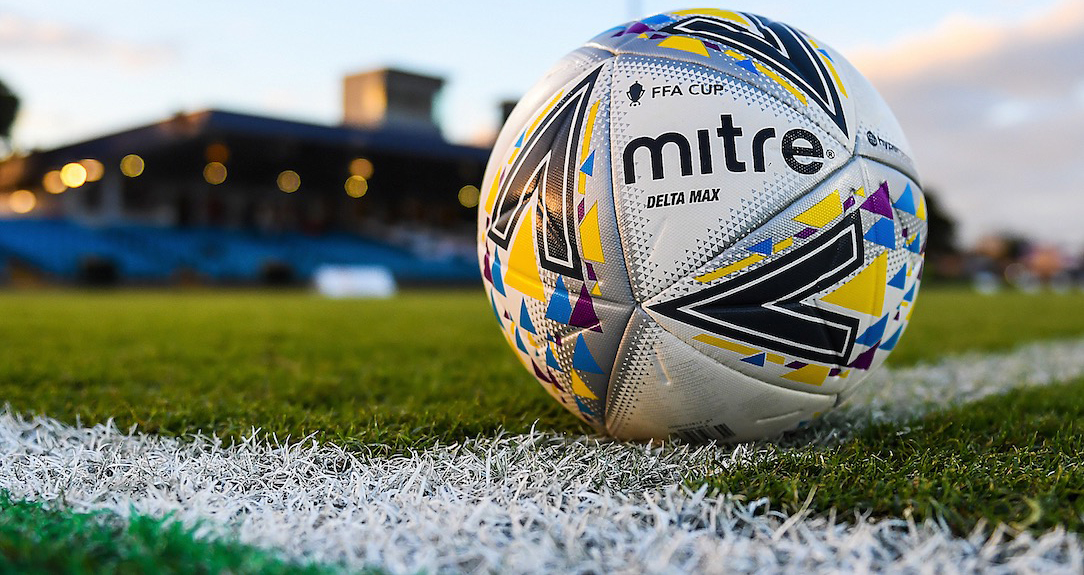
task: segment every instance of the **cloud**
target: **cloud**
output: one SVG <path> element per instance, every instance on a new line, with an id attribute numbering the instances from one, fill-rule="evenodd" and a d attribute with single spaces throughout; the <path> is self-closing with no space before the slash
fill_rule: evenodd
<path id="1" fill-rule="evenodd" d="M 168 45 L 140 43 L 105 37 L 88 30 L 69 26 L 57 22 L 32 19 L 9 12 L 0 15 L 0 51 L 26 56 L 49 57 L 67 59 L 93 59 L 99 62 L 105 58 L 128 67 L 141 68 L 161 64 L 173 58 L 175 53 Z"/>
<path id="2" fill-rule="evenodd" d="M 1077 248 L 1084 246 L 1084 227 L 1077 221 L 1084 210 L 1084 147 L 1079 144 L 1084 124 L 1084 1 L 1074 0 L 1061 3 L 1048 13 L 1015 23 L 994 23 L 956 15 L 947 18 L 931 31 L 904 39 L 889 48 L 860 50 L 850 60 L 871 79 L 895 111 L 913 146 L 924 185 L 939 190 L 946 206 L 960 221 L 965 241 L 972 241 L 984 233 L 1010 231 Z"/>

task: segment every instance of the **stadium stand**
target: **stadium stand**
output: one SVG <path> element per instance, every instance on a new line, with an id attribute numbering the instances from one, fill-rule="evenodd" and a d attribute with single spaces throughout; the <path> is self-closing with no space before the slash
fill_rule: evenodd
<path id="1" fill-rule="evenodd" d="M 0 267 L 10 263 L 57 282 L 146 284 L 191 281 L 212 284 L 283 284 L 309 281 L 322 265 L 385 267 L 400 283 L 479 281 L 473 241 L 475 208 L 488 148 L 446 142 L 432 116 L 432 101 L 443 80 L 385 68 L 344 79 L 344 117 L 338 126 L 218 110 L 178 114 L 159 122 L 52 149 L 12 155 L 0 163 Z"/>
<path id="2" fill-rule="evenodd" d="M 20 219 L 0 222 L 0 255 L 40 270 L 58 280 L 76 282 L 85 279 L 90 266 L 113 266 L 119 279 L 140 283 L 168 283 L 186 271 L 210 283 L 268 283 L 273 270 L 285 270 L 295 281 L 308 281 L 322 265 L 360 265 L 385 267 L 399 282 L 414 283 L 472 281 L 478 273 L 473 259 L 455 255 L 436 258 L 427 258 L 376 240 L 340 233 L 312 237 L 299 233 L 263 234 L 245 231 L 208 228 L 181 229 L 128 225 L 93 228 L 66 220 Z"/>

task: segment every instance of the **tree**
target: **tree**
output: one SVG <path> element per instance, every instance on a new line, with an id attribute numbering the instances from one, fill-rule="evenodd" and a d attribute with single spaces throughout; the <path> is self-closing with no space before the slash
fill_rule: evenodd
<path id="1" fill-rule="evenodd" d="M 927 253 L 933 255 L 950 255 L 958 253 L 958 249 L 956 245 L 956 222 L 941 208 L 939 200 L 936 199 L 939 193 L 928 189 L 923 191 L 926 199 L 928 228 L 928 240 L 926 248 Z"/>
<path id="2" fill-rule="evenodd" d="M 4 147 L 0 152 L 0 157 L 9 154 L 12 148 L 10 144 L 11 128 L 17 114 L 19 103 L 18 99 L 12 91 L 2 82 L 0 82 L 0 143 Z"/>

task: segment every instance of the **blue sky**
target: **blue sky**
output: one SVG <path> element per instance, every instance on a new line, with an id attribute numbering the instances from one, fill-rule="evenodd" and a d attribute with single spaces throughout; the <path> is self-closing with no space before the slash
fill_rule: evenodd
<path id="1" fill-rule="evenodd" d="M 419 1 L 270 3 L 249 0 L 160 3 L 133 0 L 55 1 L 0 0 L 0 78 L 19 94 L 24 104 L 14 130 L 17 148 L 50 147 L 158 120 L 174 113 L 215 107 L 334 124 L 341 115 L 341 78 L 348 73 L 391 64 L 448 78 L 439 104 L 438 117 L 448 137 L 462 142 L 497 130 L 498 101 L 520 96 L 553 62 L 599 32 L 634 17 L 689 6 L 653 0 L 596 1 L 552 0 L 544 3 Z M 1084 163 L 1084 149 L 1067 144 L 1084 130 L 1084 0 L 864 2 L 733 1 L 724 7 L 756 12 L 797 26 L 840 50 L 870 77 L 897 114 L 913 146 L 923 182 L 943 191 L 943 204 L 960 219 L 965 244 L 991 232 L 1016 231 L 1077 250 L 1084 245 L 1084 230 L 1072 215 L 1084 211 L 1077 172 Z"/>
<path id="2" fill-rule="evenodd" d="M 33 2 L 5 0 L 0 3 L 0 77 L 23 97 L 26 111 L 16 128 L 16 143 L 24 147 L 52 145 L 159 118 L 176 111 L 215 107 L 272 113 L 324 122 L 337 122 L 341 110 L 340 79 L 344 73 L 391 64 L 448 76 L 439 111 L 447 136 L 461 140 L 494 128 L 498 100 L 522 94 L 552 62 L 600 31 L 631 18 L 674 8 L 673 2 L 649 1 L 453 2 L 443 1 L 274 3 L 250 1 L 196 1 L 169 3 L 123 0 Z M 1052 2 L 967 1 L 951 3 L 924 0 L 904 2 L 730 2 L 726 6 L 760 13 L 799 26 L 846 53 L 884 45 L 935 26 L 951 14 L 972 14 L 986 19 L 1010 21 L 1040 11 Z"/>

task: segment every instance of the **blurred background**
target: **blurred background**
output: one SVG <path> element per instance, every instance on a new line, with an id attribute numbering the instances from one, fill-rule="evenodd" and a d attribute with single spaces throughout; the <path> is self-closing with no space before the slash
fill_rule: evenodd
<path id="1" fill-rule="evenodd" d="M 655 1 L 548 2 L 545 6 L 500 2 L 322 2 L 276 7 L 253 1 L 158 4 L 123 0 L 28 2 L 0 1 L 0 283 L 15 287 L 49 285 L 305 285 L 327 266 L 377 266 L 405 284 L 470 284 L 478 279 L 474 251 L 474 214 L 488 149 L 511 106 L 553 62 L 602 30 L 619 23 L 681 6 Z M 1067 290 L 1083 288 L 1084 235 L 1081 172 L 1084 160 L 1084 0 L 934 2 L 919 0 L 906 3 L 832 2 L 727 2 L 725 7 L 756 12 L 801 28 L 843 52 L 883 93 L 908 134 L 930 203 L 929 279 L 975 285 L 978 289 Z"/>

